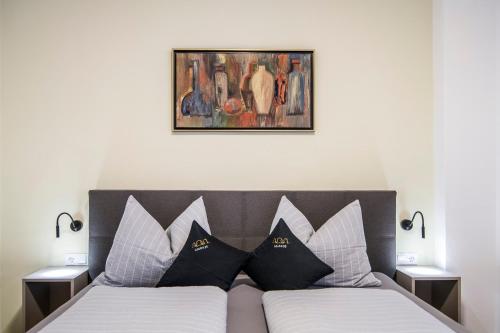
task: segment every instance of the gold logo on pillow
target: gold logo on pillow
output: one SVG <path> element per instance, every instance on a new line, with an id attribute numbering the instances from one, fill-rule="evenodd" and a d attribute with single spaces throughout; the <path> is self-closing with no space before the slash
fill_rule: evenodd
<path id="1" fill-rule="evenodd" d="M 274 237 L 272 241 L 274 248 L 286 248 L 289 243 L 288 238 L 284 237 Z"/>
<path id="2" fill-rule="evenodd" d="M 206 239 L 201 239 L 197 240 L 192 243 L 192 248 L 196 251 L 197 251 L 209 248 L 208 247 L 208 243 L 209 244 L 211 243 L 205 238 Z"/>

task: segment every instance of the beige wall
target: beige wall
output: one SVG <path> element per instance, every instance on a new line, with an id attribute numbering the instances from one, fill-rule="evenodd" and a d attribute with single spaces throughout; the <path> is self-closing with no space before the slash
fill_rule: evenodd
<path id="1" fill-rule="evenodd" d="M 87 222 L 87 190 L 94 188 L 208 189 L 393 189 L 398 191 L 398 218 L 417 209 L 424 211 L 428 222 L 428 239 L 420 240 L 418 229 L 404 233 L 398 229 L 398 250 L 417 250 L 423 262 L 432 262 L 436 239 L 433 234 L 432 27 L 431 1 L 412 0 L 274 1 L 256 0 L 251 4 L 226 0 L 217 2 L 199 1 L 13 1 L 4 1 L 3 24 L 3 119 L 1 140 L 4 160 L 1 256 L 4 328 L 13 332 L 20 331 L 21 279 L 24 274 L 48 264 L 61 263 L 64 252 L 87 251 L 87 228 L 77 234 L 68 232 L 66 223 L 61 238 L 56 240 L 54 233 L 55 216 L 63 210 L 79 215 Z M 285 48 L 312 48 L 316 49 L 315 98 L 317 132 L 313 134 L 174 134 L 170 131 L 170 50 L 174 47 Z"/>

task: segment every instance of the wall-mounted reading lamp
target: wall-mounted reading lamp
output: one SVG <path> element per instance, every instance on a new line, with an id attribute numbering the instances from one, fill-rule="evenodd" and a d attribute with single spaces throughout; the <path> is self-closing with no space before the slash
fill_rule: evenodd
<path id="1" fill-rule="evenodd" d="M 418 214 L 421 216 L 422 222 L 421 232 L 422 238 L 425 238 L 425 231 L 424 218 L 423 214 L 419 211 L 416 211 L 413 216 L 411 220 L 407 219 L 402 220 L 400 223 L 401 227 L 405 230 L 411 230 L 413 227 L 413 222 L 417 214 Z"/>
<path id="2" fill-rule="evenodd" d="M 76 232 L 82 229 L 83 225 L 83 223 L 82 222 L 78 220 L 74 220 L 72 216 L 68 213 L 64 212 L 60 214 L 59 214 L 56 221 L 56 237 L 58 238 L 60 237 L 59 222 L 59 218 L 60 220 L 61 216 L 66 215 L 70 217 L 71 218 L 70 229 L 75 232 Z"/>

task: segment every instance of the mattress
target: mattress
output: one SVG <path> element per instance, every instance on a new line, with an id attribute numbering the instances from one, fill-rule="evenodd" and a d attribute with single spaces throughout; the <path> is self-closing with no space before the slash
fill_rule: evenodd
<path id="1" fill-rule="evenodd" d="M 168 333 L 181 332 L 204 333 L 225 333 L 227 318 L 227 294 L 219 288 L 210 286 L 198 287 L 142 288 L 120 288 L 104 286 L 96 286 L 91 289 L 74 304 L 58 317 L 39 330 L 40 333 L 82 333 L 86 332 L 129 333 Z"/>

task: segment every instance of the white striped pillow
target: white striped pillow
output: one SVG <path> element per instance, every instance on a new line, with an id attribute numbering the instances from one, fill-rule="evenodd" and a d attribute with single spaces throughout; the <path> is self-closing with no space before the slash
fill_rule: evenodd
<path id="1" fill-rule="evenodd" d="M 283 219 L 289 228 L 295 236 L 305 244 L 306 244 L 315 231 L 310 223 L 300 210 L 297 209 L 288 199 L 284 194 L 281 199 L 276 213 L 272 223 L 270 233 L 274 230 L 280 219 Z"/>
<path id="2" fill-rule="evenodd" d="M 326 276 L 315 283 L 315 285 L 361 287 L 380 286 L 381 282 L 371 273 L 371 267 L 366 251 L 366 243 L 364 233 L 360 202 L 357 200 L 348 205 L 332 217 L 315 232 L 312 226 L 305 216 L 283 195 L 270 230 L 271 233 L 281 217 L 295 235 L 320 259 L 334 269 L 334 273 Z"/>
<path id="3" fill-rule="evenodd" d="M 133 196 L 129 196 L 123 215 L 113 241 L 112 247 L 106 261 L 105 272 L 101 274 L 93 281 L 93 285 L 104 285 L 122 287 L 155 287 L 163 275 L 173 262 L 174 258 L 170 249 L 170 242 L 162 227 L 142 206 Z"/>
<path id="4" fill-rule="evenodd" d="M 167 228 L 166 233 L 170 240 L 171 251 L 175 255 L 179 254 L 183 247 L 189 235 L 193 220 L 196 221 L 207 233 L 211 234 L 205 207 L 202 196 L 201 196 L 188 206 L 185 211 L 178 216 L 171 225 Z"/>
<path id="5" fill-rule="evenodd" d="M 362 215 L 360 203 L 356 200 L 344 208 L 332 217 L 313 234 L 306 245 L 317 257 L 334 269 L 334 273 L 326 276 L 315 283 L 316 285 L 351 287 L 365 287 L 380 286 L 381 282 L 371 272 L 371 266 L 366 251 L 366 243 L 364 233 Z"/>

